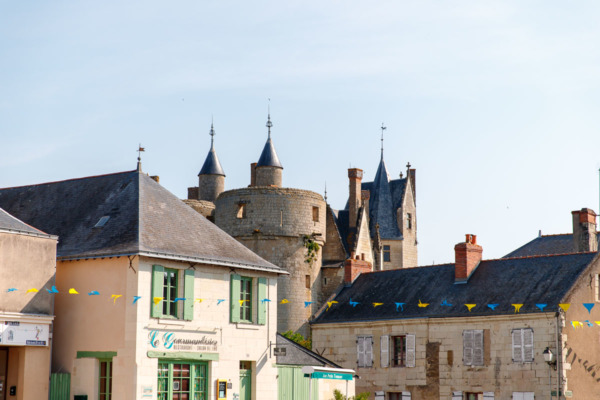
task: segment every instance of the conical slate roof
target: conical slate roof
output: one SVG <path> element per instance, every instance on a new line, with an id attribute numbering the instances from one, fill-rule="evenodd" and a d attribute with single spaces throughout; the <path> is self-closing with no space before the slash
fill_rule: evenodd
<path id="1" fill-rule="evenodd" d="M 265 167 L 263 166 L 275 167 L 283 169 L 283 167 L 280 162 L 271 139 L 270 136 L 265 145 L 258 162 L 256 167 Z"/>
<path id="2" fill-rule="evenodd" d="M 399 238 L 401 235 L 397 223 L 397 219 L 394 210 L 394 206 L 387 169 L 382 155 L 380 163 L 377 170 L 376 175 L 371 187 L 371 198 L 369 202 L 369 206 L 370 228 L 371 232 L 375 232 L 375 225 L 379 223 L 379 231 L 382 238 Z"/>
<path id="3" fill-rule="evenodd" d="M 194 210 L 150 177 L 138 170 L 29 186 L 0 189 L 0 206 L 24 222 L 60 238 L 56 258 L 66 260 L 116 256 L 137 255 L 259 270 L 281 273 L 283 270 L 258 256 Z"/>
<path id="4" fill-rule="evenodd" d="M 198 175 L 218 175 L 225 176 L 225 174 L 220 163 L 217 155 L 215 150 L 213 146 L 212 146 Z"/>

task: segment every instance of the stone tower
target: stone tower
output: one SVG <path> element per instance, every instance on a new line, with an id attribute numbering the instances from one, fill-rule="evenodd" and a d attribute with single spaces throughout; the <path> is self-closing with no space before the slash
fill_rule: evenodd
<path id="1" fill-rule="evenodd" d="M 326 216 L 326 203 L 321 195 L 311 191 L 287 188 L 282 188 L 282 167 L 275 151 L 271 137 L 272 124 L 269 116 L 267 126 L 269 133 L 268 138 L 258 163 L 253 165 L 250 187 L 225 191 L 215 200 L 215 223 L 222 229 L 259 255 L 272 263 L 285 269 L 289 274 L 278 277 L 277 303 L 285 299 L 289 301 L 278 305 L 278 332 L 284 332 L 288 330 L 298 331 L 307 336 L 309 332 L 308 320 L 318 308 L 321 285 L 320 272 L 321 268 L 322 248 L 325 242 Z"/>

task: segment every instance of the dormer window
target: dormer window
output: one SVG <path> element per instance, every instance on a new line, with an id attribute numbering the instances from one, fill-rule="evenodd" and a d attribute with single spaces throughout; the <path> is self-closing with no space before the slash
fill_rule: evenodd
<path id="1" fill-rule="evenodd" d="M 412 215 L 409 213 L 407 213 L 406 218 L 406 228 L 408 229 L 412 229 Z"/>
<path id="2" fill-rule="evenodd" d="M 110 216 L 102 216 L 99 220 L 94 227 L 95 228 L 100 228 L 104 226 L 108 221 L 110 218 Z"/>

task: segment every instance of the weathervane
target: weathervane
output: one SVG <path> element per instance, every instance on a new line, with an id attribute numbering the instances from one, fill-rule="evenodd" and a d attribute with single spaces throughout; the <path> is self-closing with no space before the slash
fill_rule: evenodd
<path id="1" fill-rule="evenodd" d="M 137 151 L 138 153 L 138 157 L 137 159 L 138 163 L 137 167 L 138 171 L 141 171 L 141 152 L 145 152 L 145 150 L 141 145 L 141 143 L 140 143 Z"/>
<path id="2" fill-rule="evenodd" d="M 211 119 L 211 127 L 209 135 L 211 136 L 211 148 L 213 148 L 214 140 L 215 131 L 214 130 L 214 126 L 212 118 Z"/>
<path id="3" fill-rule="evenodd" d="M 270 119 L 270 97 L 268 100 L 268 120 L 266 124 L 266 126 L 268 129 L 268 137 L 270 140 L 271 136 L 271 128 L 273 125 Z"/>
<path id="4" fill-rule="evenodd" d="M 383 144 L 384 138 L 384 131 L 388 128 L 384 126 L 384 123 L 382 123 L 381 128 L 381 156 L 383 159 L 383 152 L 384 148 Z"/>

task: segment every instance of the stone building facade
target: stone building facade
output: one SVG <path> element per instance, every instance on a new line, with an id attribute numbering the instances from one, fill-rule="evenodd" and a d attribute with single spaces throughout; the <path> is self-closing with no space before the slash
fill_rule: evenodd
<path id="1" fill-rule="evenodd" d="M 269 115 L 267 123 L 268 137 L 258 162 L 250 165 L 250 182 L 249 187 L 224 191 L 224 173 L 214 149 L 214 140 L 199 175 L 199 187 L 188 187 L 188 198 L 185 202 L 263 258 L 283 268 L 291 275 L 279 276 L 279 317 L 278 331 L 291 330 L 309 334 L 308 323 L 313 315 L 342 287 L 344 276 L 344 264 L 349 260 L 371 269 L 391 269 L 415 266 L 417 262 L 415 183 L 415 170 L 409 168 L 405 179 L 390 180 L 382 156 L 374 182 L 362 182 L 363 170 L 356 168 L 349 169 L 349 201 L 344 210 L 333 209 L 320 194 L 300 189 L 283 188 L 283 167 L 277 155 L 271 136 L 272 123 Z M 214 139 L 213 126 L 209 134 Z"/>

